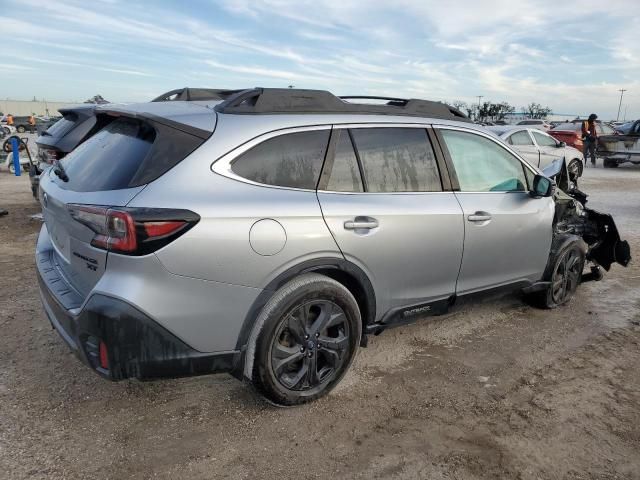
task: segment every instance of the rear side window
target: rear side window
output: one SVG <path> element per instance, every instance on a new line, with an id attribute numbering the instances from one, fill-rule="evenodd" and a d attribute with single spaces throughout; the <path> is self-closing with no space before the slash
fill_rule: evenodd
<path id="1" fill-rule="evenodd" d="M 178 163 L 205 141 L 203 139 L 182 131 L 159 124 L 152 125 L 147 122 L 124 118 L 119 118 L 106 126 L 79 146 L 63 159 L 61 163 L 69 179 L 68 182 L 57 181 L 60 187 L 76 191 L 98 191 L 115 190 L 144 185 L 156 179 Z"/>
<path id="2" fill-rule="evenodd" d="M 428 192 L 441 191 L 442 187 L 433 149 L 427 136 L 426 130 L 418 128 L 366 128 L 352 130 L 354 140 L 362 166 L 368 192 Z"/>
<path id="3" fill-rule="evenodd" d="M 513 134 L 509 137 L 509 144 L 514 145 L 526 146 L 529 145 L 534 145 L 532 140 L 528 132 L 524 131 L 520 131 Z"/>
<path id="4" fill-rule="evenodd" d="M 242 177 L 255 182 L 277 186 L 315 190 L 323 163 L 329 138 L 329 129 L 287 134 L 272 138 L 263 142 L 241 155 L 232 163 L 231 168 L 233 172 Z"/>

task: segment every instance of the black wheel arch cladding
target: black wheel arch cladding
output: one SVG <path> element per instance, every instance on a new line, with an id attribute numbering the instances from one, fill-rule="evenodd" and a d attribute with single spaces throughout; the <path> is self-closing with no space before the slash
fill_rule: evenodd
<path id="1" fill-rule="evenodd" d="M 271 281 L 254 302 L 244 320 L 236 346 L 236 350 L 245 350 L 255 323 L 262 309 L 277 290 L 294 278 L 306 273 L 319 273 L 335 280 L 343 285 L 355 298 L 359 308 L 363 325 L 363 332 L 365 326 L 374 322 L 376 317 L 376 298 L 372 283 L 364 271 L 356 265 L 346 260 L 337 258 L 322 258 L 303 262 L 286 270 Z"/>

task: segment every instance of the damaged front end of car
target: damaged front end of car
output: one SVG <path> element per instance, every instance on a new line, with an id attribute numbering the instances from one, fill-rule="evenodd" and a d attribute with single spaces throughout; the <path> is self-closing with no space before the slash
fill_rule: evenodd
<path id="1" fill-rule="evenodd" d="M 609 271 L 613 263 L 617 263 L 625 267 L 630 263 L 631 259 L 630 247 L 627 241 L 621 240 L 617 227 L 611 215 L 599 212 L 586 207 L 588 195 L 579 190 L 576 181 L 570 178 L 565 159 L 558 159 L 545 168 L 543 172 L 546 176 L 554 180 L 556 185 L 554 196 L 555 204 L 554 235 L 562 235 L 569 234 L 581 237 L 587 245 L 586 260 L 591 263 L 590 272 L 582 276 L 582 282 L 602 279 L 602 269 Z"/>

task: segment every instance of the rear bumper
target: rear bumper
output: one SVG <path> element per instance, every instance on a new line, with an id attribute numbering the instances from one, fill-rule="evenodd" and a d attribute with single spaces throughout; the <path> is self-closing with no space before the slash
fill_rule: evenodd
<path id="1" fill-rule="evenodd" d="M 42 302 L 50 322 L 81 361 L 102 376 L 111 380 L 119 380 L 130 378 L 145 380 L 161 378 L 170 378 L 226 372 L 233 372 L 238 364 L 240 356 L 239 352 L 233 352 L 212 354 L 199 352 L 190 347 L 143 313 L 122 300 L 98 294 L 92 296 L 77 315 L 66 309 L 57 301 L 38 268 L 38 277 Z M 101 367 L 97 345 L 103 341 L 107 349 L 108 368 Z"/>

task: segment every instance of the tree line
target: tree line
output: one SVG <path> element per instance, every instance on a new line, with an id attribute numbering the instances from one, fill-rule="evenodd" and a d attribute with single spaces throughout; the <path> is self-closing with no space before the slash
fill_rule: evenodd
<path id="1" fill-rule="evenodd" d="M 503 120 L 509 114 L 515 113 L 516 108 L 506 102 L 495 103 L 491 101 L 478 104 L 473 103 L 471 104 L 463 101 L 457 100 L 449 104 L 466 114 L 470 118 L 476 121 L 493 121 Z M 548 115 L 552 113 L 552 109 L 547 106 L 543 106 L 538 103 L 533 102 L 528 105 L 521 108 L 521 113 L 529 118 L 536 119 L 545 119 Z"/>

